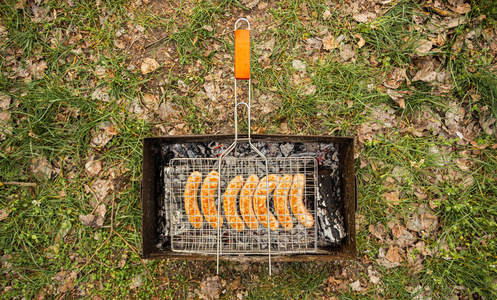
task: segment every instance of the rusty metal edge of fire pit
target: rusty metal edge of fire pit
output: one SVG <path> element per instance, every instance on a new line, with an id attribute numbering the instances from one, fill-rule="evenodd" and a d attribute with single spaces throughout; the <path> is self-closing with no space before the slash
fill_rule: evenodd
<path id="1" fill-rule="evenodd" d="M 354 167 L 354 137 L 319 136 L 287 135 L 266 135 L 252 134 L 253 142 L 266 141 L 291 142 L 324 142 L 337 144 L 340 157 L 339 163 L 343 185 L 344 219 L 347 234 L 342 245 L 328 249 L 321 248 L 318 254 L 280 255 L 275 256 L 271 259 L 278 262 L 293 261 L 319 261 L 348 260 L 355 259 L 357 254 L 355 225 L 356 199 L 356 185 Z M 143 153 L 142 178 L 140 196 L 142 211 L 142 251 L 144 259 L 177 259 L 200 260 L 215 260 L 216 256 L 196 254 L 181 254 L 170 251 L 166 251 L 155 248 L 155 240 L 157 217 L 156 185 L 160 176 L 160 167 L 155 162 L 156 155 L 160 155 L 159 147 L 154 148 L 162 143 L 197 142 L 209 140 L 232 140 L 235 135 L 190 135 L 186 136 L 175 136 L 149 137 L 143 139 Z M 265 256 L 246 256 L 222 256 L 221 260 L 260 262 L 268 261 Z"/>

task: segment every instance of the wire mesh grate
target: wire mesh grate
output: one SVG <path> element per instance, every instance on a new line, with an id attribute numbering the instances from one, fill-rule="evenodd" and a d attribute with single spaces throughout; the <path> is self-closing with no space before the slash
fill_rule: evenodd
<path id="1" fill-rule="evenodd" d="M 171 215 L 171 242 L 172 250 L 178 252 L 216 254 L 219 246 L 219 254 L 286 254 L 315 252 L 317 248 L 316 212 L 317 174 L 317 163 L 314 157 L 282 158 L 264 158 L 260 157 L 242 158 L 227 157 L 220 160 L 216 158 L 179 158 L 171 160 L 169 166 L 165 168 L 165 175 L 169 176 L 170 192 L 169 211 Z M 204 184 L 211 171 L 218 171 L 217 185 Z M 195 185 L 187 185 L 194 173 L 201 174 L 201 180 Z M 213 216 L 213 211 L 207 205 L 208 195 L 212 195 L 213 205 L 217 214 Z M 188 217 L 187 210 L 191 216 L 195 212 L 201 213 L 201 219 Z M 256 188 L 251 190 L 247 184 L 248 181 L 255 183 Z M 252 205 L 253 212 L 246 209 L 249 201 Z M 243 183 L 231 184 L 241 177 Z M 197 211 L 190 206 L 197 205 Z M 305 209 L 299 208 L 302 203 Z M 230 201 L 224 197 L 232 197 Z M 269 179 L 274 179 L 272 185 Z M 267 207 L 271 213 L 267 214 Z"/>

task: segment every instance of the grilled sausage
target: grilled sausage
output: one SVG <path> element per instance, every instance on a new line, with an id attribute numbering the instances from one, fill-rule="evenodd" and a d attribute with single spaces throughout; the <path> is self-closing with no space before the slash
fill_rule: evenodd
<path id="1" fill-rule="evenodd" d="M 276 187 L 280 180 L 280 176 L 274 174 L 270 174 L 267 178 L 265 177 L 261 179 L 258 185 L 254 195 L 254 209 L 257 216 L 259 220 L 263 226 L 268 227 L 268 214 L 270 223 L 269 227 L 273 232 L 279 227 L 279 223 L 275 216 L 270 212 L 268 212 L 268 208 L 266 204 L 269 195 Z"/>
<path id="2" fill-rule="evenodd" d="M 314 223 L 314 220 L 312 216 L 307 210 L 303 202 L 303 194 L 305 186 L 305 174 L 296 174 L 293 178 L 291 189 L 290 202 L 292 212 L 296 217 L 299 222 L 303 225 L 308 228 L 312 227 Z"/>
<path id="3" fill-rule="evenodd" d="M 240 175 L 233 178 L 229 183 L 224 195 L 223 202 L 224 210 L 226 218 L 231 227 L 236 230 L 240 232 L 245 228 L 244 224 L 242 219 L 237 212 L 236 198 L 243 184 L 243 177 Z"/>
<path id="4" fill-rule="evenodd" d="M 211 171 L 208 175 L 204 180 L 202 184 L 201 197 L 201 204 L 203 213 L 206 220 L 210 225 L 212 227 L 216 229 L 218 228 L 218 212 L 216 206 L 214 194 L 215 196 L 219 182 L 219 175 L 217 171 Z M 221 215 L 219 221 L 219 226 L 221 227 L 223 223 L 223 218 Z"/>
<path id="5" fill-rule="evenodd" d="M 279 221 L 284 229 L 288 231 L 293 228 L 293 223 L 291 215 L 288 206 L 288 196 L 289 192 L 292 182 L 292 176 L 286 173 L 281 179 L 279 183 L 274 192 L 274 199 L 275 211 Z"/>
<path id="6" fill-rule="evenodd" d="M 192 172 L 188 178 L 185 188 L 184 195 L 184 200 L 185 210 L 187 215 L 190 222 L 194 228 L 201 228 L 203 224 L 203 220 L 197 201 L 197 192 L 201 182 L 202 176 L 200 172 L 196 171 Z"/>
<path id="7" fill-rule="evenodd" d="M 254 213 L 253 204 L 253 196 L 256 188 L 258 184 L 259 180 L 258 176 L 253 174 L 249 176 L 244 184 L 240 193 L 240 211 L 242 215 L 244 221 L 247 226 L 252 230 L 258 229 L 259 223 Z"/>

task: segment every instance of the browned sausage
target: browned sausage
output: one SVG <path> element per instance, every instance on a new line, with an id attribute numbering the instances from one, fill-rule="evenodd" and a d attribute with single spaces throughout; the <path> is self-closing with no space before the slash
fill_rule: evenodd
<path id="1" fill-rule="evenodd" d="M 211 171 L 208 175 L 204 180 L 202 184 L 201 197 L 201 204 L 203 213 L 206 220 L 210 225 L 212 227 L 216 229 L 218 228 L 218 212 L 216 206 L 215 199 L 214 195 L 218 192 L 219 175 L 217 171 Z M 223 222 L 223 218 L 221 215 L 219 221 L 219 226 L 222 227 Z"/>
<path id="2" fill-rule="evenodd" d="M 253 196 L 259 180 L 258 176 L 253 174 L 249 176 L 244 184 L 240 193 L 240 210 L 244 221 L 247 226 L 252 230 L 258 229 L 259 223 L 254 213 L 253 204 Z"/>
<path id="3" fill-rule="evenodd" d="M 275 211 L 279 221 L 284 229 L 288 231 L 293 228 L 293 223 L 289 208 L 288 207 L 288 196 L 290 187 L 292 183 L 292 176 L 286 173 L 281 179 L 279 183 L 274 192 L 274 199 Z"/>
<path id="4" fill-rule="evenodd" d="M 224 210 L 226 218 L 231 227 L 236 230 L 240 232 L 245 228 L 244 224 L 242 219 L 237 212 L 236 198 L 243 184 L 243 177 L 240 175 L 233 178 L 229 183 L 224 195 L 223 202 Z"/>
<path id="5" fill-rule="evenodd" d="M 273 174 L 268 175 L 266 182 L 266 177 L 262 178 L 259 183 L 255 192 L 254 197 L 254 209 L 257 216 L 259 220 L 263 226 L 268 227 L 268 214 L 269 216 L 269 228 L 274 231 L 280 226 L 278 221 L 271 212 L 269 212 L 266 204 L 268 196 L 275 188 L 280 180 L 280 176 Z"/>
<path id="6" fill-rule="evenodd" d="M 194 228 L 201 228 L 203 224 L 203 220 L 197 201 L 197 192 L 201 182 L 202 174 L 197 171 L 192 172 L 188 179 L 185 187 L 184 196 L 184 200 L 185 210 L 190 223 L 191 223 Z"/>
<path id="7" fill-rule="evenodd" d="M 308 228 L 312 227 L 314 223 L 314 220 L 312 216 L 307 210 L 303 202 L 303 194 L 305 187 L 305 174 L 296 174 L 293 179 L 291 190 L 290 203 L 292 212 L 301 224 Z"/>

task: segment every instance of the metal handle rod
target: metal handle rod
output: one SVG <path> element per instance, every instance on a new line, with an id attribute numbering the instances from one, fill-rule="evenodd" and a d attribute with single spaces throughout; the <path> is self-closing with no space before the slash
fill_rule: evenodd
<path id="1" fill-rule="evenodd" d="M 251 143 L 251 102 L 252 98 L 251 83 L 251 77 L 248 78 L 248 102 L 238 102 L 238 95 L 237 90 L 238 88 L 236 75 L 234 81 L 235 104 L 234 107 L 235 141 L 219 156 L 218 165 L 218 176 L 221 176 L 221 165 L 222 161 L 236 146 L 240 140 L 238 136 L 238 105 L 246 106 L 247 110 L 248 131 L 246 140 L 254 151 L 265 160 L 266 186 L 267 212 L 268 245 L 268 254 L 269 274 L 271 277 L 271 235 L 269 201 L 269 179 L 268 160 L 266 156 Z M 221 206 L 221 183 L 218 186 L 218 216 L 216 258 L 216 271 L 219 275 L 219 267 L 220 255 L 222 251 L 221 246 L 220 220 L 221 216 L 220 214 Z M 250 30 L 250 22 L 245 18 L 240 18 L 235 23 L 235 32 L 237 29 L 238 24 L 241 20 L 246 22 L 249 30 Z"/>

